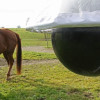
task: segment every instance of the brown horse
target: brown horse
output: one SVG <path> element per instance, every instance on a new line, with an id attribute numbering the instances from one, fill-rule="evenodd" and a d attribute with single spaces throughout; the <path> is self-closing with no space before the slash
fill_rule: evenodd
<path id="1" fill-rule="evenodd" d="M 17 50 L 16 57 L 17 55 L 16 59 L 17 58 L 16 64 L 17 68 L 17 74 L 21 74 L 21 66 L 22 58 L 21 54 L 22 56 L 21 42 L 20 38 L 18 34 L 8 29 L 3 28 L 1 29 L 0 30 L 0 55 L 2 52 L 8 64 L 9 68 L 7 75 L 7 80 L 11 79 L 10 78 L 10 75 L 12 67 L 14 62 L 13 55 L 16 45 L 17 46 Z"/>

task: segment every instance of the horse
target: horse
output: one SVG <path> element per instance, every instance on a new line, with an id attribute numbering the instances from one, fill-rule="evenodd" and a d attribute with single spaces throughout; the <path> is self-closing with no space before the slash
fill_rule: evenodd
<path id="1" fill-rule="evenodd" d="M 11 71 L 14 61 L 13 54 L 16 47 L 16 63 L 17 73 L 18 75 L 21 74 L 21 70 L 22 60 L 22 53 L 21 40 L 18 34 L 10 30 L 5 28 L 1 28 L 0 31 L 0 54 L 4 53 L 3 54 L 3 55 L 6 60 L 8 64 L 9 68 L 7 75 L 7 80 L 9 80 L 11 75 Z"/>

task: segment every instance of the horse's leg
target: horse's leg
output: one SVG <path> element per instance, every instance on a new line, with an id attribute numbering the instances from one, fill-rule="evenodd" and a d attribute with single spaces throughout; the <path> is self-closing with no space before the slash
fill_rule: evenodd
<path id="1" fill-rule="evenodd" d="M 13 54 L 9 54 L 8 56 L 9 62 L 9 69 L 7 75 L 7 80 L 11 79 L 10 78 L 11 70 L 13 65 L 14 59 L 13 58 Z"/>
<path id="2" fill-rule="evenodd" d="M 7 52 L 4 52 L 3 54 L 9 66 L 9 61 Z"/>

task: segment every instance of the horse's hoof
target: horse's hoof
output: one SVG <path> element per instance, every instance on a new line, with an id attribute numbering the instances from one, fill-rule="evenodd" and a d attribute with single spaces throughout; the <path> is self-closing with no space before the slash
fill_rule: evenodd
<path id="1" fill-rule="evenodd" d="M 8 76 L 6 80 L 8 81 L 11 80 L 10 76 L 9 78 Z"/>
<path id="2" fill-rule="evenodd" d="M 8 81 L 12 80 L 10 79 L 10 78 L 6 80 Z"/>

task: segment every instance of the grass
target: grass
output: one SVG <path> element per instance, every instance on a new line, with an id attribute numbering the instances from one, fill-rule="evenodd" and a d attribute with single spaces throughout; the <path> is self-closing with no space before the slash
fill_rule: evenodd
<path id="1" fill-rule="evenodd" d="M 38 60 L 51 59 L 56 59 L 56 58 L 55 54 L 50 53 L 52 54 L 48 53 L 41 53 L 29 51 L 27 52 L 28 51 L 24 51 L 23 54 L 23 59 L 27 59 L 31 60 L 29 59 Z"/>
<path id="2" fill-rule="evenodd" d="M 55 54 L 51 53 L 42 53 L 30 51 L 23 51 L 22 54 L 22 59 L 25 60 L 45 60 L 49 59 L 47 60 L 52 59 L 56 59 L 57 58 Z M 13 55 L 14 59 L 16 59 L 16 51 Z M 2 55 L 1 53 L 0 58 L 4 58 L 3 53 Z"/>
<path id="3" fill-rule="evenodd" d="M 15 29 L 17 28 L 12 28 L 11 30 L 19 34 L 22 41 L 22 46 L 42 46 L 47 47 L 47 40 L 46 42 L 45 37 L 44 33 L 35 33 L 27 31 L 23 28 Z M 49 35 L 46 35 L 48 39 L 48 47 L 52 47 L 51 38 L 51 34 L 47 34 Z"/>
<path id="4" fill-rule="evenodd" d="M 47 47 L 47 42 L 47 41 L 39 40 L 34 40 L 30 39 L 32 40 L 28 39 L 23 39 L 22 41 L 22 45 L 25 46 L 42 46 Z M 48 44 L 49 46 L 48 47 L 51 48 L 52 46 L 51 41 L 48 41 Z"/>
<path id="5" fill-rule="evenodd" d="M 10 81 L 6 81 L 6 74 L 8 70 L 8 67 L 0 67 L 0 100 L 100 100 L 100 77 L 89 77 L 78 75 L 70 71 L 66 68 L 59 62 L 57 63 L 50 63 L 27 65 L 23 65 L 22 68 L 22 74 L 19 76 L 16 75 L 16 69 L 14 65 L 13 67 L 11 79 Z M 42 46 L 46 46 L 46 42 L 44 39 L 44 34 L 38 33 L 34 33 L 28 32 L 24 29 L 11 29 L 14 31 L 20 34 L 20 36 L 22 40 L 22 46 L 37 46 L 35 45 Z M 29 59 L 27 60 L 33 59 L 38 60 L 38 59 L 42 60 L 49 59 L 54 59 L 57 57 L 53 54 L 47 53 L 40 53 L 29 51 L 23 51 L 23 59 Z M 51 43 L 49 46 L 52 47 Z M 50 43 L 52 42 L 50 41 L 49 41 Z M 15 58 L 15 53 L 14 56 Z"/>
<path id="6" fill-rule="evenodd" d="M 0 100 L 100 100 L 100 77 L 87 77 L 78 75 L 71 72 L 65 68 L 62 64 L 58 63 L 53 63 L 51 64 L 38 64 L 27 66 L 23 66 L 23 72 L 21 76 L 16 76 L 15 72 L 16 72 L 14 67 L 13 69 L 12 74 L 12 79 L 9 81 L 5 81 L 7 69 L 6 67 L 0 68 Z"/>

